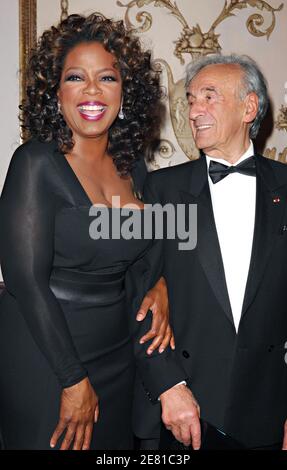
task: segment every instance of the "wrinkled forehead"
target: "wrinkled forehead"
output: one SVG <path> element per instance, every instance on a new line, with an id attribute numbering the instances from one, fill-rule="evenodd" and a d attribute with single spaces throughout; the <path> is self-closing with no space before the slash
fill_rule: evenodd
<path id="1" fill-rule="evenodd" d="M 243 72 L 240 66 L 236 64 L 211 64 L 213 65 L 208 65 L 201 69 L 192 79 L 189 84 L 188 89 L 188 94 L 194 94 L 199 92 L 205 89 L 214 89 L 220 92 L 228 91 L 232 92 L 237 92 L 242 85 Z"/>

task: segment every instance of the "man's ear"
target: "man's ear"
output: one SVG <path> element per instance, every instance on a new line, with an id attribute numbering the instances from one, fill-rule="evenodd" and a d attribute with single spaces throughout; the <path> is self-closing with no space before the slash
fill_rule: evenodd
<path id="1" fill-rule="evenodd" d="M 253 122 L 256 116 L 258 111 L 259 101 L 258 96 L 255 92 L 251 92 L 246 96 L 245 101 L 245 109 L 244 122 L 249 123 Z"/>

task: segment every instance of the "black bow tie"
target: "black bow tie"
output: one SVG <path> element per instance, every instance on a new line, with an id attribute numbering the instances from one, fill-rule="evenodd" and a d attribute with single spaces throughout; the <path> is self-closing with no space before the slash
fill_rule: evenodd
<path id="1" fill-rule="evenodd" d="M 256 164 L 254 156 L 253 156 L 246 159 L 238 165 L 234 166 L 228 166 L 220 163 L 213 160 L 210 161 L 209 170 L 209 175 L 211 179 L 214 184 L 218 182 L 224 178 L 229 174 L 237 172 L 245 175 L 252 176 L 256 176 Z"/>

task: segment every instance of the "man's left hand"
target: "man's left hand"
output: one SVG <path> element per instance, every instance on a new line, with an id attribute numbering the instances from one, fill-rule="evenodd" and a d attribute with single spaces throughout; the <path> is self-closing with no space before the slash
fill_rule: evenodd
<path id="1" fill-rule="evenodd" d="M 181 442 L 186 446 L 192 446 L 194 450 L 198 450 L 201 445 L 200 411 L 200 407 L 190 389 L 186 385 L 178 384 L 161 394 L 160 398 L 162 409 L 162 420 L 167 429 L 171 431 L 176 439 Z"/>
<path id="2" fill-rule="evenodd" d="M 152 354 L 155 349 L 159 348 L 161 354 L 170 343 L 171 349 L 175 349 L 175 342 L 173 333 L 169 324 L 169 309 L 167 288 L 165 280 L 162 276 L 151 290 L 149 290 L 143 300 L 136 317 L 138 321 L 144 320 L 150 309 L 153 315 L 152 324 L 150 330 L 141 338 L 140 343 L 142 344 L 154 338 L 153 342 L 149 347 L 147 351 L 148 354 Z"/>

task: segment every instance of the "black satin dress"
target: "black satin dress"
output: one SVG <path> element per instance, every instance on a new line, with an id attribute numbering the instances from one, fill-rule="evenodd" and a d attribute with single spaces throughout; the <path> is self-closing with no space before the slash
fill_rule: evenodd
<path id="1" fill-rule="evenodd" d="M 49 449 L 49 441 L 58 421 L 61 390 L 78 382 L 88 376 L 99 397 L 100 417 L 94 428 L 91 449 L 130 449 L 133 444 L 131 421 L 132 400 L 135 365 L 129 321 L 132 314 L 126 303 L 125 286 L 125 275 L 130 266 L 149 249 L 152 240 L 136 239 L 92 239 L 88 233 L 93 217 L 89 213 L 91 202 L 70 166 L 63 155 L 54 150 L 54 144 L 42 144 L 36 141 L 30 141 L 15 152 L 10 165 L 0 202 L 0 258 L 6 289 L 0 299 L 0 425 L 6 449 Z M 108 214 L 111 220 L 112 212 L 120 209 L 111 209 Z M 144 211 L 138 210 L 141 218 Z"/>

